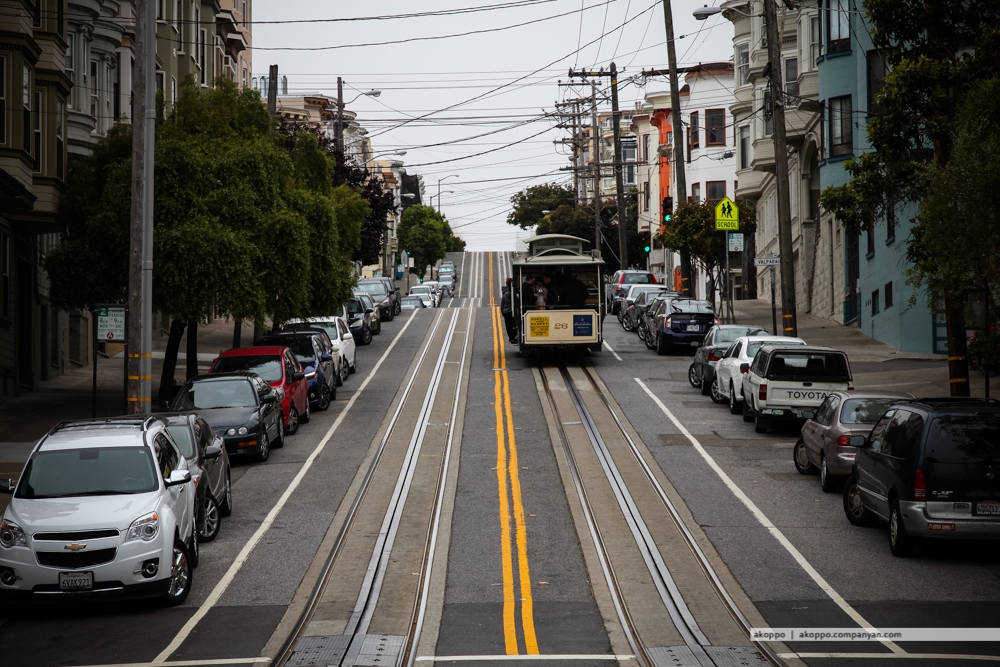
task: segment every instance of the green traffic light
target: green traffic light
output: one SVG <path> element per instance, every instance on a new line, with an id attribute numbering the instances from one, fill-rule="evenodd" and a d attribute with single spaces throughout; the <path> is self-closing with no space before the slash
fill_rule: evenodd
<path id="1" fill-rule="evenodd" d="M 651 246 L 647 245 L 644 247 L 644 251 L 648 253 L 650 251 L 650 247 Z"/>

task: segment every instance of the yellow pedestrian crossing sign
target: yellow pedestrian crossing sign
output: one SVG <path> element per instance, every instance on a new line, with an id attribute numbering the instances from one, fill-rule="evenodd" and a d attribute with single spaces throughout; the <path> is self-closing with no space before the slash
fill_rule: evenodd
<path id="1" fill-rule="evenodd" d="M 739 228 L 739 210 L 737 205 L 726 196 L 715 206 L 715 226 L 716 230 L 726 230 L 737 231 Z"/>

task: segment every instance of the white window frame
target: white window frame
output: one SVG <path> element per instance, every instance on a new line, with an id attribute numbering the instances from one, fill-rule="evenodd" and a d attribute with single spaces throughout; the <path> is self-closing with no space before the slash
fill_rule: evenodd
<path id="1" fill-rule="evenodd" d="M 748 74 L 749 72 L 749 61 L 750 47 L 749 43 L 736 44 L 734 58 L 736 66 L 737 83 L 737 87 L 748 85 L 750 83 Z"/>

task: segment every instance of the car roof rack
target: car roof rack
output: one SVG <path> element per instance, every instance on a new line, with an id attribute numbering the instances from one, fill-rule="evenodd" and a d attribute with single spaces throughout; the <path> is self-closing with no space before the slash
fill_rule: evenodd
<path id="1" fill-rule="evenodd" d="M 140 428 L 144 431 L 148 430 L 151 425 L 157 421 L 157 417 L 150 415 L 145 416 L 129 416 L 106 418 L 93 418 L 87 419 L 65 420 L 59 422 L 49 430 L 48 435 L 52 435 L 60 431 L 76 428 L 82 428 L 98 426 L 110 426 L 121 427 Z"/>

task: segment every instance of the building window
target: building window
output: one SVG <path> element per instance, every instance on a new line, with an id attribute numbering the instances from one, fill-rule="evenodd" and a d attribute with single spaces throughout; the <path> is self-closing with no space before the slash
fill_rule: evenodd
<path id="1" fill-rule="evenodd" d="M 721 201 L 726 195 L 726 181 L 710 181 L 706 183 L 708 204 L 714 205 Z"/>
<path id="2" fill-rule="evenodd" d="M 121 76 L 120 67 L 116 66 L 112 68 L 111 77 L 112 103 L 113 123 L 119 122 L 121 118 Z"/>
<path id="3" fill-rule="evenodd" d="M 869 259 L 873 258 L 875 254 L 875 240 L 874 231 L 873 227 L 869 226 L 866 232 L 867 242 L 867 252 L 866 257 Z"/>
<path id="4" fill-rule="evenodd" d="M 165 89 L 164 74 L 161 70 L 155 73 L 156 81 L 156 88 L 158 92 L 165 93 Z"/>
<path id="5" fill-rule="evenodd" d="M 853 151 L 852 112 L 851 95 L 829 99 L 829 118 L 830 156 L 850 155 Z"/>
<path id="6" fill-rule="evenodd" d="M 845 52 L 850 50 L 850 39 L 849 35 L 850 25 L 849 0 L 826 0 L 827 38 L 827 53 Z"/>
<path id="7" fill-rule="evenodd" d="M 3 233 L 0 237 L 0 290 L 2 290 L 2 296 L 0 296 L 0 315 L 5 318 L 9 318 L 11 309 L 10 296 L 10 237 Z"/>
<path id="8" fill-rule="evenodd" d="M 64 35 L 65 27 L 65 0 L 57 0 L 57 31 L 60 36 Z"/>
<path id="9" fill-rule="evenodd" d="M 737 86 L 747 85 L 749 82 L 748 71 L 749 73 L 749 44 L 741 44 L 736 47 L 735 58 L 736 62 Z"/>
<path id="10" fill-rule="evenodd" d="M 164 20 L 164 0 L 157 0 L 157 20 Z"/>
<path id="11" fill-rule="evenodd" d="M 179 52 L 183 52 L 183 43 L 182 20 L 182 0 L 177 0 L 175 10 L 175 28 L 177 32 L 177 49 Z"/>
<path id="12" fill-rule="evenodd" d="M 31 71 L 29 67 L 25 66 L 23 68 L 22 94 L 23 116 L 23 129 L 22 146 L 24 150 L 30 154 L 33 142 L 31 124 L 32 120 L 31 107 Z"/>
<path id="13" fill-rule="evenodd" d="M 749 169 L 751 159 L 750 154 L 750 130 L 749 126 L 743 126 L 738 129 L 739 135 L 739 161 L 740 169 Z"/>
<path id="14" fill-rule="evenodd" d="M 819 16 L 810 17 L 809 31 L 810 30 L 809 54 L 811 67 L 815 67 L 818 59 L 822 52 L 821 31 L 821 21 Z"/>
<path id="15" fill-rule="evenodd" d="M 625 139 L 621 141 L 622 159 L 623 164 L 622 166 L 625 185 L 635 185 L 637 172 L 637 145 L 635 139 Z"/>
<path id="16" fill-rule="evenodd" d="M 690 114 L 690 122 L 689 139 L 691 148 L 698 148 L 700 139 L 700 130 L 699 115 L 697 111 Z"/>
<path id="17" fill-rule="evenodd" d="M 648 212 L 650 209 L 651 201 L 651 197 L 650 184 L 647 180 L 643 184 L 643 211 Z"/>
<path id="18" fill-rule="evenodd" d="M 65 54 L 65 68 L 70 79 L 73 81 L 74 77 L 73 73 L 74 67 L 74 43 L 75 33 L 68 33 L 66 38 L 67 40 L 67 46 Z"/>
<path id="19" fill-rule="evenodd" d="M 770 136 L 773 132 L 773 117 L 772 96 L 771 91 L 769 88 L 763 91 L 762 113 L 764 124 L 764 136 Z"/>
<path id="20" fill-rule="evenodd" d="M 649 163 L 651 154 L 651 139 L 650 134 L 647 133 L 643 135 L 643 160 L 645 163 Z"/>
<path id="21" fill-rule="evenodd" d="M 790 96 L 798 97 L 799 93 L 798 72 L 798 58 L 790 58 L 785 60 L 784 77 L 784 83 L 785 93 Z"/>
<path id="22" fill-rule="evenodd" d="M 34 105 L 33 114 L 34 118 L 33 125 L 34 134 L 33 141 L 34 155 L 36 159 L 36 172 L 43 172 L 42 131 L 41 113 L 42 103 L 42 92 L 34 92 Z"/>
<path id="23" fill-rule="evenodd" d="M 55 134 L 56 138 L 56 176 L 60 179 L 64 179 L 64 163 L 65 141 L 64 134 L 65 112 L 65 103 L 61 100 L 57 100 L 57 106 Z"/>
<path id="24" fill-rule="evenodd" d="M 893 243 L 895 239 L 896 217 L 894 208 L 890 206 L 887 210 L 886 217 L 886 245 Z"/>
<path id="25" fill-rule="evenodd" d="M 90 65 L 90 115 L 96 118 L 98 114 L 98 74 L 97 76 L 98 65 L 97 61 L 91 60 Z"/>
<path id="26" fill-rule="evenodd" d="M 880 311 L 879 300 L 879 290 L 873 290 L 871 297 L 871 316 L 877 315 Z"/>
<path id="27" fill-rule="evenodd" d="M 199 34 L 197 60 L 201 71 L 200 74 L 200 83 L 204 86 L 207 82 L 206 49 L 207 33 L 205 29 L 200 29 Z"/>
<path id="28" fill-rule="evenodd" d="M 6 72 L 6 57 L 0 57 L 0 144 L 6 144 L 6 109 L 7 103 Z"/>
<path id="29" fill-rule="evenodd" d="M 35 0 L 34 4 L 32 22 L 33 27 L 41 27 L 41 8 L 42 0 Z"/>
<path id="30" fill-rule="evenodd" d="M 872 50 L 867 53 L 867 107 L 869 116 L 880 115 L 885 114 L 885 106 L 875 101 L 884 86 L 884 82 L 887 72 L 887 68 L 885 63 L 878 51 Z"/>
<path id="31" fill-rule="evenodd" d="M 726 145 L 725 120 L 725 109 L 709 109 L 705 111 L 706 133 L 706 146 Z"/>
<path id="32" fill-rule="evenodd" d="M 170 100 L 171 104 L 175 104 L 177 99 L 177 85 L 176 78 L 172 77 L 171 81 Z"/>
<path id="33" fill-rule="evenodd" d="M 890 282 L 886 283 L 884 287 L 884 308 L 887 309 L 893 306 L 893 284 L 890 280 Z"/>
<path id="34" fill-rule="evenodd" d="M 692 187 L 692 192 L 691 201 L 694 203 L 701 203 L 701 183 L 693 183 L 691 187 Z"/>

